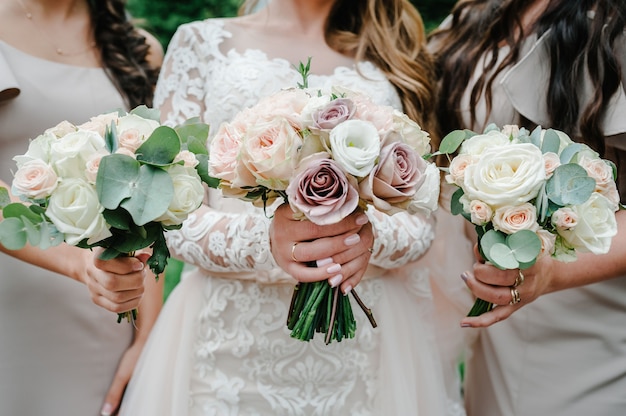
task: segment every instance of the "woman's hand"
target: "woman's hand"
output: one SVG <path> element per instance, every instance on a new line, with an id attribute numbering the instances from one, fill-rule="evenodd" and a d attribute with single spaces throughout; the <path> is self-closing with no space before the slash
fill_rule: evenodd
<path id="1" fill-rule="evenodd" d="M 485 263 L 478 253 L 477 245 L 474 249 L 477 260 L 474 264 L 472 272 L 463 272 L 462 277 L 468 287 L 476 297 L 494 304 L 494 309 L 476 317 L 466 317 L 461 322 L 462 327 L 487 327 L 495 323 L 506 319 L 519 309 L 532 302 L 540 296 L 550 291 L 550 278 L 554 261 L 550 256 L 545 256 L 538 260 L 536 264 L 529 268 L 522 271 L 518 269 L 501 270 L 490 264 Z M 513 297 L 519 295 L 519 301 L 514 302 Z"/>
<path id="2" fill-rule="evenodd" d="M 278 265 L 297 280 L 303 282 L 310 282 L 328 279 L 332 287 L 340 285 L 342 293 L 347 293 L 359 283 L 368 266 L 374 239 L 371 225 L 363 211 L 357 211 L 336 224 L 320 226 L 308 221 L 301 221 L 293 218 L 293 212 L 288 204 L 283 204 L 275 213 L 270 229 L 271 251 Z"/>
<path id="3" fill-rule="evenodd" d="M 81 249 L 85 257 L 85 266 L 79 279 L 87 286 L 92 300 L 95 304 L 113 312 L 120 313 L 137 308 L 143 296 L 145 288 L 144 283 L 146 276 L 145 263 L 149 257 L 149 253 L 139 253 L 133 257 L 122 257 L 105 261 L 98 258 L 103 249 L 97 248 L 92 251 Z"/>

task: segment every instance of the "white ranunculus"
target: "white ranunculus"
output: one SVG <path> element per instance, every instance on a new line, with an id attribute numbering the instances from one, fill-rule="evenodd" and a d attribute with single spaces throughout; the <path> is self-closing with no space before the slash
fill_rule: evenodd
<path id="1" fill-rule="evenodd" d="M 174 194 L 167 210 L 164 214 L 155 220 L 162 223 L 166 226 L 170 226 L 182 224 L 189 214 L 196 210 L 202 203 L 204 195 L 204 190 L 202 182 L 195 169 L 176 164 L 170 166 L 167 170 L 172 180 L 174 187 Z"/>
<path id="2" fill-rule="evenodd" d="M 340 124 L 331 130 L 329 140 L 333 158 L 337 162 L 349 173 L 357 177 L 365 177 L 370 173 L 375 164 L 381 148 L 380 138 L 376 127 L 371 123 L 359 120 L 349 120 Z"/>
<path id="3" fill-rule="evenodd" d="M 610 247 L 612 238 L 617 234 L 617 225 L 615 216 L 611 202 L 599 193 L 593 193 L 587 201 L 580 205 L 572 206 L 572 210 L 577 214 L 578 221 L 575 227 L 571 229 L 556 229 L 566 243 L 580 252 L 590 252 L 596 254 L 603 254 L 608 252 Z"/>
<path id="4" fill-rule="evenodd" d="M 129 114 L 119 118 L 117 121 L 117 132 L 118 136 L 123 135 L 125 132 L 130 130 L 136 133 L 145 141 L 160 124 L 157 121 L 141 117 L 134 114 Z"/>
<path id="5" fill-rule="evenodd" d="M 99 202 L 95 187 L 86 180 L 73 178 L 61 181 L 55 191 L 50 198 L 46 214 L 61 233 L 65 234 L 65 241 L 71 245 L 75 245 L 84 239 L 88 239 L 87 243 L 91 244 L 102 240 L 112 235 L 102 214 L 103 208 Z"/>
<path id="6" fill-rule="evenodd" d="M 473 156 L 479 156 L 484 153 L 487 149 L 504 146 L 511 144 L 511 141 L 507 135 L 495 130 L 492 130 L 487 133 L 473 136 L 462 143 L 459 153 L 462 154 L 467 154 Z"/>
<path id="7" fill-rule="evenodd" d="M 51 195 L 52 191 L 57 187 L 58 178 L 51 166 L 38 159 L 34 159 L 23 164 L 17 171 L 13 180 L 13 191 L 16 195 L 25 197 L 36 200 L 43 199 Z"/>
<path id="8" fill-rule="evenodd" d="M 95 154 L 105 150 L 105 145 L 104 140 L 100 135 L 95 132 L 83 130 L 68 134 L 52 143 L 50 150 L 50 162 L 60 178 L 85 178 L 86 165 L 88 160 Z"/>
<path id="9" fill-rule="evenodd" d="M 495 208 L 507 205 L 517 205 L 535 198 L 539 189 L 546 178 L 544 163 L 541 150 L 532 144 L 525 143 L 488 148 L 480 155 L 480 159 L 466 168 L 462 187 L 469 200 L 479 199 Z"/>

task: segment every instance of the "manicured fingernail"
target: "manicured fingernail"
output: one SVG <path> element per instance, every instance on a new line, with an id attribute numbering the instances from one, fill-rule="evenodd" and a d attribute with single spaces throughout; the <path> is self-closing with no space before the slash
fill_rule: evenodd
<path id="1" fill-rule="evenodd" d="M 333 262 L 332 258 L 326 258 L 324 259 L 318 260 L 316 263 L 317 267 L 322 267 L 326 265 L 330 264 Z"/>
<path id="2" fill-rule="evenodd" d="M 356 218 L 356 224 L 359 225 L 364 225 L 368 223 L 369 221 L 369 220 L 367 216 L 368 215 L 362 214 Z"/>
<path id="3" fill-rule="evenodd" d="M 344 240 L 344 242 L 347 246 L 351 246 L 356 244 L 360 241 L 360 237 L 358 234 L 355 234 L 351 235 Z"/>
<path id="4" fill-rule="evenodd" d="M 346 286 L 346 287 L 343 292 L 344 296 L 349 294 L 352 289 L 352 287 L 353 286 L 350 285 Z"/>
<path id="5" fill-rule="evenodd" d="M 461 327 L 463 328 L 467 328 L 472 326 L 471 325 L 467 323 L 461 323 Z"/>
<path id="6" fill-rule="evenodd" d="M 329 279 L 329 282 L 331 286 L 333 288 L 337 286 L 342 282 L 343 278 L 344 277 L 340 274 L 339 274 Z"/>
<path id="7" fill-rule="evenodd" d="M 460 275 L 462 279 L 464 282 L 467 282 L 469 276 L 468 276 L 467 272 L 464 272 Z"/>
<path id="8" fill-rule="evenodd" d="M 327 273 L 332 274 L 339 272 L 341 269 L 341 265 L 337 264 L 333 264 L 333 265 L 327 268 Z"/>
<path id="9" fill-rule="evenodd" d="M 111 416 L 111 415 L 113 411 L 113 407 L 111 404 L 107 403 L 105 403 L 102 408 L 101 411 L 100 415 L 103 416 Z"/>
<path id="10" fill-rule="evenodd" d="M 133 263 L 132 268 L 134 271 L 138 271 L 143 270 L 145 266 L 143 262 L 138 261 Z"/>

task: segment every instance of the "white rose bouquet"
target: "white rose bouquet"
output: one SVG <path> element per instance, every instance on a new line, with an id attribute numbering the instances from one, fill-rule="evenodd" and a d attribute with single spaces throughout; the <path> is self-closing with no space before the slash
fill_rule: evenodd
<path id="1" fill-rule="evenodd" d="M 600 158 L 598 154 L 584 144 L 574 143 L 564 132 L 537 127 L 532 133 L 517 126 L 505 126 L 501 130 L 490 124 L 482 135 L 468 130 L 453 131 L 443 139 L 438 153 L 457 155 L 451 160 L 445 181 L 459 187 L 452 197 L 451 210 L 453 214 L 460 214 L 474 224 L 479 238 L 479 249 L 483 258 L 501 269 L 522 269 L 532 266 L 540 256 L 549 255 L 560 261 L 574 261 L 578 252 L 606 253 L 617 230 L 615 215 L 620 206 L 616 182 L 616 168 L 611 162 Z M 491 309 L 493 305 L 478 298 L 468 316 L 477 316 Z"/>
<path id="2" fill-rule="evenodd" d="M 12 184 L 12 193 L 27 203 L 9 203 L 6 190 L 2 194 L 3 220 L 0 224 L 0 242 L 8 249 L 20 249 L 28 243 L 43 249 L 63 242 L 83 248 L 104 247 L 101 258 L 108 259 L 131 254 L 140 249 L 151 247 L 153 252 L 147 263 L 157 276 L 164 271 L 170 254 L 163 235 L 166 230 L 179 228 L 188 215 L 201 205 L 204 193 L 201 177 L 207 179 L 208 159 L 206 145 L 208 126 L 194 119 L 174 128 L 159 125 L 159 112 L 143 106 L 126 113 L 114 112 L 93 117 L 90 121 L 78 126 L 64 121 L 32 140 L 26 153 L 14 157 L 17 167 Z M 136 310 L 118 316 L 118 323 L 122 318 L 135 319 Z"/>
<path id="3" fill-rule="evenodd" d="M 262 100 L 258 104 L 239 113 L 232 121 L 222 124 L 210 145 L 209 175 L 217 180 L 214 184 L 224 195 L 248 200 L 261 207 L 278 198 L 288 202 L 297 218 L 321 225 L 337 223 L 360 207 L 371 205 L 387 215 L 402 211 L 429 213 L 436 209 L 439 190 L 439 169 L 425 160 L 430 149 L 430 136 L 404 114 L 388 106 L 377 105 L 365 95 L 337 87 L 325 92 L 306 88 L 307 66 L 300 64 L 304 84 L 297 88 L 283 90 Z M 289 313 L 288 324 L 292 337 L 308 342 L 317 331 L 326 334 L 326 342 L 354 337 L 356 326 L 348 296 L 338 296 L 338 290 L 324 282 L 298 283 Z M 375 326 L 374 318 L 352 289 L 352 294 Z"/>

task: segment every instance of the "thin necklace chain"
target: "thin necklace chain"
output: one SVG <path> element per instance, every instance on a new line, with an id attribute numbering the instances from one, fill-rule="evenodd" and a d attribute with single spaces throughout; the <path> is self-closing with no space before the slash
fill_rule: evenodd
<path id="1" fill-rule="evenodd" d="M 33 14 L 23 1 L 24 0 L 17 0 L 24 12 L 26 17 L 37 29 L 40 33 L 47 41 L 53 48 L 56 54 L 60 56 L 69 57 L 82 55 L 92 50 L 96 47 L 96 42 L 91 42 L 89 46 L 82 50 L 74 52 L 68 52 L 63 49 L 54 43 L 51 38 L 48 34 L 44 32 L 42 28 L 34 22 Z"/>

